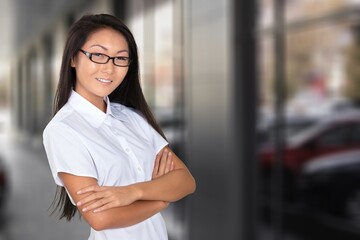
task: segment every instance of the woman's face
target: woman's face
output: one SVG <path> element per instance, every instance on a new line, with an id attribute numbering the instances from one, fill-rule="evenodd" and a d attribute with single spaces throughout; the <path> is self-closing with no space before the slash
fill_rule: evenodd
<path id="1" fill-rule="evenodd" d="M 75 91 L 92 103 L 99 107 L 99 104 L 103 104 L 103 97 L 108 95 L 116 89 L 122 82 L 128 70 L 128 67 L 120 67 L 114 65 L 111 58 L 106 64 L 100 64 L 92 62 L 83 52 L 79 51 L 71 63 L 71 66 L 76 69 L 76 76 Z M 96 53 L 105 54 L 111 57 L 129 57 L 129 51 L 127 42 L 122 34 L 110 28 L 103 28 L 91 34 L 81 49 L 90 53 Z"/>

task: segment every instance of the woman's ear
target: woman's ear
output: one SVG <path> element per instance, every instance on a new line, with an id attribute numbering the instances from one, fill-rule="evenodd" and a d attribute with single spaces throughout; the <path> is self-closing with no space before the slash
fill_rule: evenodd
<path id="1" fill-rule="evenodd" d="M 75 69 L 75 62 L 74 58 L 71 58 L 71 67 L 74 67 Z"/>

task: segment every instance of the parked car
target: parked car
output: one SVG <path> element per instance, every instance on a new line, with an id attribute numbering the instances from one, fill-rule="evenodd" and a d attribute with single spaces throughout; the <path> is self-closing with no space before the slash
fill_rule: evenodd
<path id="1" fill-rule="evenodd" d="M 325 117 L 309 127 L 286 139 L 285 142 L 282 153 L 282 166 L 284 170 L 284 183 L 286 183 L 285 192 L 291 192 L 295 181 L 304 164 L 314 158 L 334 153 L 356 149 L 360 149 L 360 111 L 345 111 L 340 114 L 335 114 Z M 261 168 L 265 178 L 265 184 L 269 182 L 267 179 L 272 176 L 272 170 L 276 161 L 275 150 L 274 144 L 261 147 L 259 155 Z"/>
<path id="2" fill-rule="evenodd" d="M 309 160 L 303 167 L 300 175 L 298 179 L 298 193 L 299 199 L 307 206 L 334 215 L 343 217 L 360 222 L 360 149 L 353 150 L 329 155 Z"/>
<path id="3" fill-rule="evenodd" d="M 317 122 L 318 118 L 314 116 L 298 115 L 290 115 L 284 117 L 285 132 L 284 134 L 285 138 L 289 138 L 311 126 Z M 259 123 L 257 129 L 257 142 L 259 146 L 264 146 L 274 143 L 276 127 L 276 123 L 274 118 L 266 119 L 260 122 Z"/>

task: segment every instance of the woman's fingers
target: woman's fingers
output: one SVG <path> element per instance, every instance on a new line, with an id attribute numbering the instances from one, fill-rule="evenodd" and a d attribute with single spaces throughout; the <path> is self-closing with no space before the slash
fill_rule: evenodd
<path id="1" fill-rule="evenodd" d="M 168 152 L 169 152 L 168 149 L 165 148 L 163 152 L 161 157 L 159 169 L 158 174 L 158 175 L 162 176 L 161 175 L 165 174 L 166 164 L 167 164 Z"/>
<path id="2" fill-rule="evenodd" d="M 96 201 L 88 206 L 85 207 L 81 209 L 84 213 L 85 212 L 93 210 L 94 210 L 95 213 L 95 210 L 93 209 L 97 209 L 104 206 L 106 203 L 107 205 L 107 203 L 106 199 L 103 199 Z"/>
<path id="3" fill-rule="evenodd" d="M 152 178 L 154 179 L 168 173 L 173 170 L 174 170 L 174 165 L 172 156 L 172 152 L 166 148 L 160 152 L 156 157 L 154 166 Z"/>
<path id="4" fill-rule="evenodd" d="M 158 174 L 160 162 L 161 157 L 162 153 L 162 152 L 158 154 L 157 153 L 157 157 L 156 155 L 153 171 L 152 176 L 154 178 L 156 178 L 156 177 Z"/>
<path id="5" fill-rule="evenodd" d="M 138 200 L 138 194 L 135 188 L 128 186 L 122 187 L 98 187 L 94 188 L 98 191 L 94 191 L 92 194 L 88 195 L 79 201 L 78 200 L 77 205 L 81 210 L 81 211 L 85 212 L 93 210 L 96 212 L 102 211 L 110 208 L 119 207 L 128 205 Z"/>
<path id="6" fill-rule="evenodd" d="M 89 186 L 79 190 L 77 193 L 78 194 L 82 194 L 90 192 L 94 192 L 103 190 L 103 187 L 101 187 L 97 185 L 93 185 Z"/>
<path id="7" fill-rule="evenodd" d="M 170 171 L 173 171 L 175 169 L 175 165 L 173 160 L 171 163 L 171 166 Z"/>
<path id="8" fill-rule="evenodd" d="M 84 211 L 82 212 L 92 211 L 95 213 L 103 211 L 111 208 L 123 206 L 119 202 L 115 202 L 110 199 L 102 199 L 100 200 L 99 200 L 80 210 Z"/>
<path id="9" fill-rule="evenodd" d="M 104 205 L 98 208 L 93 211 L 95 213 L 107 210 L 108 209 L 116 207 L 116 206 L 110 203 L 105 205 Z"/>
<path id="10" fill-rule="evenodd" d="M 77 206 L 81 206 L 96 200 L 106 197 L 106 192 L 95 192 L 77 202 L 76 204 Z"/>
<path id="11" fill-rule="evenodd" d="M 172 154 L 173 153 L 169 152 L 167 157 L 165 169 L 164 174 L 166 174 L 171 171 L 171 167 L 173 163 Z"/>

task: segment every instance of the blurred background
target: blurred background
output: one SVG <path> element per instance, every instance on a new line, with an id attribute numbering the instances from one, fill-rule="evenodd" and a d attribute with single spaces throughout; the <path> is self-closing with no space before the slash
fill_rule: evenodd
<path id="1" fill-rule="evenodd" d="M 85 13 L 111 13 L 124 20 L 135 36 L 139 49 L 142 85 L 146 98 L 175 151 L 189 167 L 197 181 L 197 193 L 173 204 L 163 212 L 171 240 L 204 239 L 236 239 L 257 240 L 360 239 L 360 63 L 360 0 L 241 0 L 30 0 L 1 0 L 0 5 L 1 21 L 0 90 L 0 239 L 12 240 L 87 239 L 89 230 L 84 221 L 76 219 L 69 223 L 52 214 L 50 209 L 56 187 L 51 175 L 42 144 L 42 131 L 52 116 L 52 107 L 66 35 L 70 25 Z"/>

